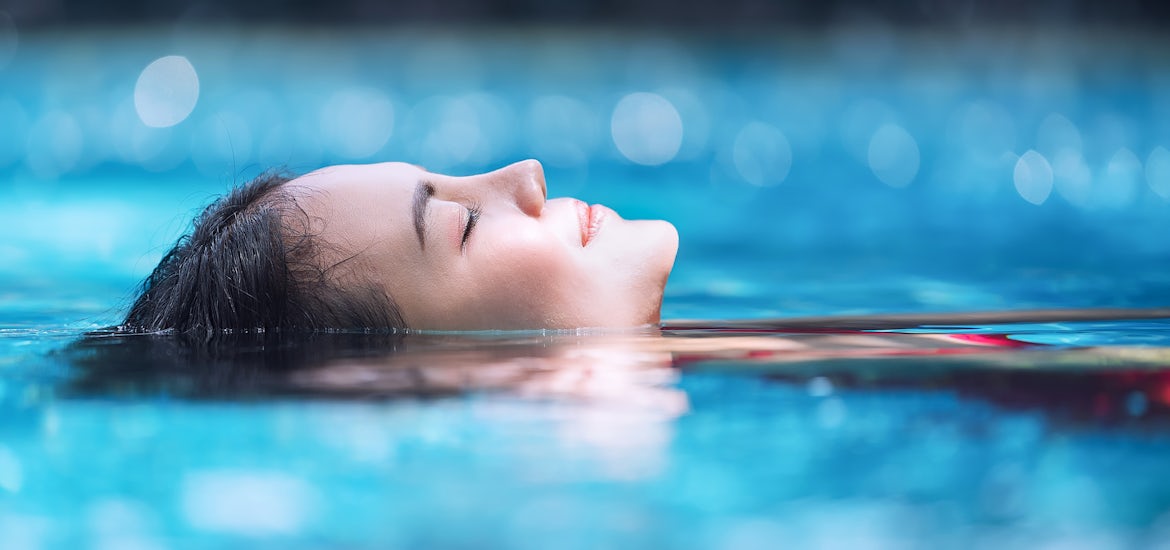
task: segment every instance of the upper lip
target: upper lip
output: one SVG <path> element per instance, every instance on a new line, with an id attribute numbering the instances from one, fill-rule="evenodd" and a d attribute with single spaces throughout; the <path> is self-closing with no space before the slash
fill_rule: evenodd
<path id="1" fill-rule="evenodd" d="M 582 246 L 586 246 L 591 238 L 590 229 L 593 214 L 591 206 L 579 200 L 575 202 L 576 213 L 577 211 Z"/>

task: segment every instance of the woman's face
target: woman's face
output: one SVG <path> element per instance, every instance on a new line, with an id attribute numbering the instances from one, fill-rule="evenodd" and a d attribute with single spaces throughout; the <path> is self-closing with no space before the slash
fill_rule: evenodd
<path id="1" fill-rule="evenodd" d="M 342 262 L 336 272 L 342 284 L 372 282 L 381 286 L 400 309 L 407 326 L 418 329 L 453 330 L 601 327 L 633 326 L 657 322 L 664 287 L 677 250 L 678 238 L 674 226 L 664 221 L 627 221 L 610 209 L 569 198 L 546 200 L 546 187 L 541 163 L 530 159 L 481 175 L 454 177 L 431 173 L 405 163 L 336 166 L 319 170 L 288 183 L 299 205 L 315 220 L 314 231 L 326 243 L 327 265 Z"/>

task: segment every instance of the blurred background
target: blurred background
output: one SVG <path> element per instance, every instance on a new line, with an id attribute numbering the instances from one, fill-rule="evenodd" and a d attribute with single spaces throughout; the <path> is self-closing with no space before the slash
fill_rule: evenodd
<path id="1" fill-rule="evenodd" d="M 877 2 L 439 0 L 435 2 L 349 0 L 169 1 L 0 0 L 0 293 L 7 325 L 101 324 L 116 319 L 124 300 L 203 204 L 223 190 L 274 166 L 302 173 L 327 164 L 403 160 L 451 174 L 476 173 L 532 156 L 544 162 L 551 196 L 571 195 L 612 206 L 627 217 L 663 217 L 678 225 L 683 243 L 663 313 L 668 317 L 755 317 L 896 311 L 1170 305 L 1170 45 L 1163 31 L 1170 9 L 1158 2 L 912 0 Z"/>

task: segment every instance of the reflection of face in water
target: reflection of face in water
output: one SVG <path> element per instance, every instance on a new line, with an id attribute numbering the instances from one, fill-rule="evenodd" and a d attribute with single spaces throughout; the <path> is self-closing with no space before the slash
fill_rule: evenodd
<path id="1" fill-rule="evenodd" d="M 270 333 L 230 334 L 210 340 L 167 334 L 83 338 L 66 349 L 66 358 L 77 367 L 72 387 L 74 393 L 99 394 L 114 392 L 153 394 L 159 391 L 192 398 L 226 398 L 301 395 L 328 398 L 386 398 L 460 395 L 472 393 L 503 393 L 516 396 L 604 399 L 631 397 L 647 405 L 656 400 L 645 396 L 671 389 L 677 377 L 670 351 L 655 343 L 662 340 L 655 330 L 605 335 L 503 333 L 478 337 L 448 334 L 375 334 L 343 332 L 285 336 Z M 681 413 L 680 404 L 669 397 L 659 403 L 668 409 Z"/>
<path id="2" fill-rule="evenodd" d="M 537 161 L 525 161 L 485 174 L 463 177 L 434 174 L 405 163 L 339 166 L 319 170 L 286 184 L 311 218 L 321 225 L 313 231 L 338 254 L 325 263 L 345 261 L 349 277 L 382 287 L 401 310 L 406 326 L 417 329 L 457 330 L 636 326 L 658 322 L 663 288 L 674 260 L 678 238 L 673 226 L 663 221 L 627 221 L 606 207 L 572 199 L 547 200 L 543 170 Z"/>
<path id="3" fill-rule="evenodd" d="M 632 349 L 625 338 L 600 336 L 583 339 L 575 336 L 503 337 L 486 341 L 448 336 L 413 336 L 418 346 L 406 346 L 395 353 L 363 357 L 337 358 L 293 373 L 289 379 L 292 386 L 341 396 L 414 395 L 435 395 L 502 390 L 514 395 L 525 396 L 607 399 L 672 385 L 678 374 L 672 367 L 670 353 L 654 348 Z"/>
<path id="4" fill-rule="evenodd" d="M 652 343 L 659 338 L 596 335 L 588 338 L 569 336 L 516 337 L 486 341 L 463 338 L 437 337 L 418 347 L 379 357 L 341 359 L 295 373 L 290 380 L 292 386 L 306 391 L 345 396 L 475 395 L 479 398 L 462 402 L 458 411 L 479 421 L 507 425 L 520 421 L 534 431 L 542 441 L 572 450 L 573 458 L 593 464 L 607 477 L 626 480 L 661 474 L 674 437 L 674 420 L 689 409 L 686 392 L 676 386 L 679 373 L 672 365 L 670 354 Z M 533 457 L 540 464 L 544 455 Z"/>
<path id="5" fill-rule="evenodd" d="M 456 404 L 457 414 L 488 422 L 524 422 L 545 440 L 573 449 L 574 458 L 595 462 L 609 475 L 621 480 L 659 472 L 673 436 L 673 420 L 689 408 L 685 392 L 676 386 L 678 375 L 668 352 L 650 343 L 659 339 L 651 330 L 614 336 L 534 335 L 475 337 L 464 335 L 324 333 L 285 339 L 266 334 L 233 335 L 213 342 L 189 341 L 173 335 L 148 335 L 82 339 L 69 350 L 79 375 L 66 393 L 90 395 L 170 395 L 200 399 L 250 399 L 303 397 L 308 399 L 393 401 L 397 398 L 416 403 L 422 397 Z M 332 426 L 332 431 L 346 431 L 347 426 Z"/>
<path id="6" fill-rule="evenodd" d="M 492 335 L 324 333 L 282 336 L 278 333 L 225 334 L 211 341 L 182 334 L 84 338 L 64 350 L 75 376 L 65 394 L 168 394 L 211 399 L 301 395 L 317 398 L 381 398 L 485 394 L 631 407 L 665 421 L 688 410 L 687 390 L 674 382 L 687 373 L 758 377 L 783 384 L 865 388 L 906 387 L 935 391 L 949 388 L 967 394 L 1032 406 L 1069 408 L 1068 415 L 1099 414 L 1104 394 L 1111 403 L 1130 403 L 1136 390 L 1150 400 L 1149 411 L 1170 412 L 1170 379 L 1165 348 L 1047 346 L 1029 343 L 1026 332 L 1019 337 L 979 330 L 968 333 L 942 328 L 936 333 L 923 333 L 917 326 L 946 324 L 877 317 L 855 320 L 776 321 L 728 322 L 723 328 L 675 322 L 669 329 L 588 334 L 497 333 Z M 912 333 L 887 332 L 899 327 L 911 327 Z"/>

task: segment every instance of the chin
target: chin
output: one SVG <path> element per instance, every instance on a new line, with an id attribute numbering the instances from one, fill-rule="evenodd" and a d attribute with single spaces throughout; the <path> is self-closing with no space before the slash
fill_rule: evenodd
<path id="1" fill-rule="evenodd" d="M 676 256 L 679 244 L 679 236 L 677 230 L 674 225 L 666 221 L 660 221 L 665 226 L 664 231 L 668 245 L 669 251 L 669 263 L 672 268 Z"/>
<path id="2" fill-rule="evenodd" d="M 661 285 L 665 285 L 667 278 L 672 270 L 677 253 L 679 242 L 678 230 L 670 223 L 663 220 L 644 221 L 648 226 L 647 250 L 646 257 L 651 268 L 661 273 Z"/>
<path id="3" fill-rule="evenodd" d="M 666 283 L 673 266 L 679 242 L 677 230 L 668 222 L 660 220 L 623 220 L 609 227 L 610 231 L 602 233 L 594 245 L 587 270 L 591 273 L 592 288 L 584 326 L 611 327 L 628 327 L 658 323 Z"/>
<path id="4" fill-rule="evenodd" d="M 679 239 L 676 228 L 668 222 L 660 220 L 634 221 L 642 226 L 637 237 L 640 248 L 639 253 L 641 266 L 636 272 L 638 281 L 635 285 L 635 298 L 630 304 L 638 304 L 631 313 L 628 325 L 657 324 L 660 320 L 660 312 L 666 284 L 677 254 Z"/>

